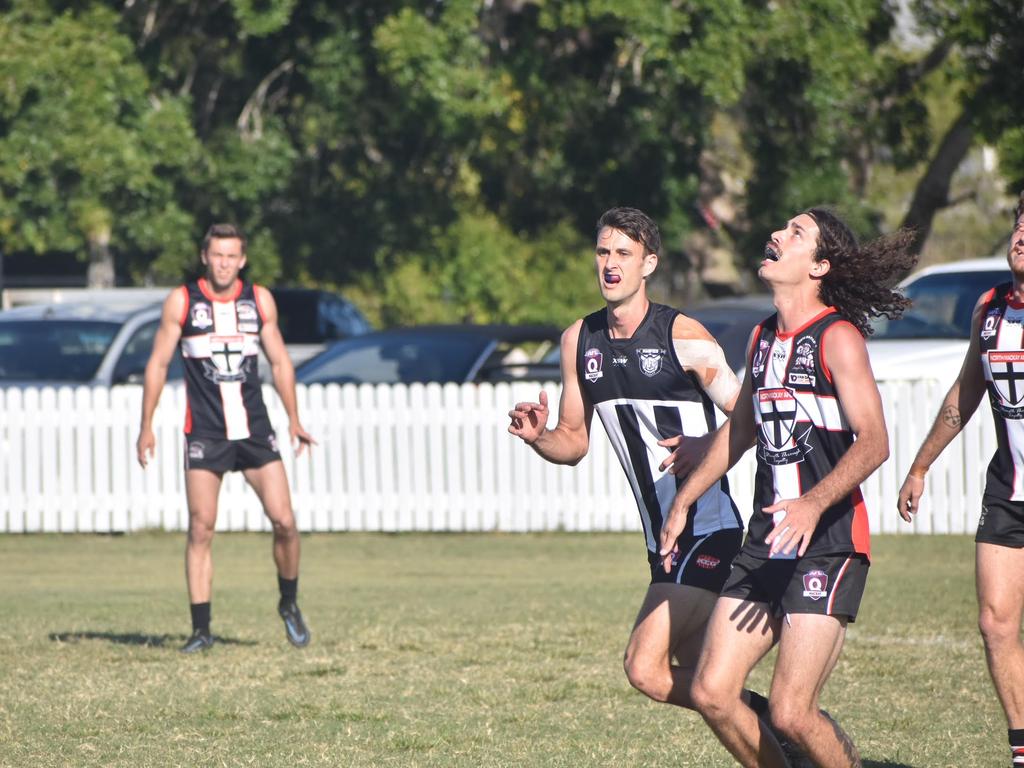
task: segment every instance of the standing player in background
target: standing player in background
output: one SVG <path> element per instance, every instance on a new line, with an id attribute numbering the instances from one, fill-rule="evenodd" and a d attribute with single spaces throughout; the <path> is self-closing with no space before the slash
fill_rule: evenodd
<path id="1" fill-rule="evenodd" d="M 855 620 L 870 564 L 867 515 L 858 485 L 888 457 L 888 441 L 879 393 L 871 370 L 864 341 L 870 314 L 899 314 L 908 301 L 890 288 L 913 263 L 906 234 L 883 239 L 861 248 L 846 225 L 827 210 L 813 209 L 798 215 L 770 237 L 758 275 L 771 287 L 777 312 L 754 330 L 748 350 L 748 374 L 731 417 L 714 435 L 708 453 L 679 492 L 662 532 L 660 553 L 667 558 L 682 550 L 690 518 L 700 514 L 698 500 L 757 441 L 757 466 L 754 502 L 748 535 L 712 615 L 692 689 L 697 708 L 735 759 L 744 767 L 782 768 L 787 765 L 781 749 L 740 699 L 748 674 L 777 642 L 779 649 L 769 696 L 771 725 L 818 766 L 836 768 L 862 765 L 857 750 L 838 724 L 819 709 L 819 695 L 839 656 L 848 622 Z"/>
<path id="2" fill-rule="evenodd" d="M 898 512 L 908 523 L 918 510 L 926 473 L 933 462 L 970 419 L 987 389 L 997 437 L 997 448 L 989 465 L 976 538 L 976 580 L 980 631 L 983 638 L 989 671 L 1008 722 L 1008 734 L 1013 766 L 1024 766 L 1024 646 L 1021 642 L 1021 624 L 1024 613 L 1024 192 L 1014 213 L 1014 227 L 1007 256 L 1013 280 L 996 286 L 980 297 L 973 314 L 970 344 L 960 374 L 947 394 L 932 427 L 911 465 L 898 497 Z"/>
<path id="3" fill-rule="evenodd" d="M 204 238 L 201 254 L 206 276 L 175 289 L 164 303 L 163 314 L 145 372 L 141 425 L 137 445 L 138 462 L 145 468 L 155 449 L 152 420 L 176 346 L 180 344 L 184 362 L 187 400 L 185 470 L 189 523 L 185 562 L 193 632 L 181 650 L 187 654 L 208 649 L 214 642 L 209 626 L 213 571 L 211 546 L 216 522 L 218 497 L 224 472 L 240 471 L 258 496 L 273 527 L 273 557 L 277 567 L 280 598 L 278 609 L 289 641 L 299 647 L 307 645 L 311 637 L 297 604 L 300 546 L 287 481 L 276 438 L 263 401 L 256 363 L 260 344 L 271 365 L 275 385 L 289 418 L 289 435 L 300 455 L 305 446 L 315 444 L 299 422 L 296 401 L 294 371 L 278 327 L 276 305 L 269 291 L 238 277 L 246 262 L 245 237 L 231 224 L 214 224 Z"/>
<path id="4" fill-rule="evenodd" d="M 517 403 L 510 413 L 510 433 L 519 437 L 548 462 L 575 465 L 588 453 L 591 419 L 596 409 L 633 490 L 646 538 L 651 580 L 625 652 L 624 669 L 631 684 L 654 700 L 693 709 L 690 687 L 708 616 L 742 539 L 742 522 L 724 479 L 704 492 L 680 539 L 679 551 L 664 568 L 657 552 L 662 523 L 677 489 L 676 476 L 664 470 L 674 459 L 701 452 L 704 437 L 715 425 L 714 405 L 729 413 L 740 387 L 718 344 L 698 322 L 667 306 L 649 302 L 645 283 L 657 266 L 661 244 L 657 224 L 636 208 L 615 208 L 605 212 L 597 223 L 596 272 L 606 307 L 572 324 L 561 336 L 562 389 L 557 426 L 549 430 L 547 394 L 541 391 L 538 402 Z M 767 701 L 759 695 L 747 692 L 746 699 L 755 710 L 765 713 Z"/>

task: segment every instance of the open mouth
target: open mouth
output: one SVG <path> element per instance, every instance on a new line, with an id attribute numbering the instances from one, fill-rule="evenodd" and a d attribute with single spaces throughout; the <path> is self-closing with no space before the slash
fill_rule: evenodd
<path id="1" fill-rule="evenodd" d="M 764 259 L 767 261 L 776 262 L 780 259 L 780 255 L 774 243 L 770 242 L 765 245 L 764 254 Z"/>
<path id="2" fill-rule="evenodd" d="M 617 274 L 605 272 L 604 275 L 604 279 L 606 284 L 613 285 L 619 283 L 621 280 L 621 276 Z"/>

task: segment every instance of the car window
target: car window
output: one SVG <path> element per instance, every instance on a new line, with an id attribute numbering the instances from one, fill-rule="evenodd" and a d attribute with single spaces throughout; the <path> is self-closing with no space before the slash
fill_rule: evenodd
<path id="1" fill-rule="evenodd" d="M 278 324 L 285 344 L 309 344 L 324 341 L 317 326 L 318 318 L 316 295 L 293 291 L 272 291 L 278 311 Z"/>
<path id="2" fill-rule="evenodd" d="M 93 379 L 120 326 L 116 323 L 92 321 L 23 320 L 0 323 L 0 380 L 13 381 L 42 381 L 87 382 Z"/>
<path id="3" fill-rule="evenodd" d="M 372 330 L 370 324 L 354 305 L 337 297 L 328 295 L 320 304 L 320 328 L 323 339 L 341 339 L 364 334 Z"/>
<path id="4" fill-rule="evenodd" d="M 112 383 L 141 383 L 145 368 L 152 351 L 154 338 L 159 326 L 159 319 L 140 326 L 133 334 L 126 344 L 116 364 L 112 377 Z M 176 350 L 168 369 L 167 380 L 175 380 L 183 378 L 183 365 L 179 346 Z"/>
<path id="5" fill-rule="evenodd" d="M 874 333 L 870 339 L 969 338 L 972 311 L 980 295 L 995 285 L 1011 278 L 1008 269 L 1005 273 L 988 271 L 937 273 L 924 276 L 907 285 L 904 290 L 905 294 L 913 303 L 900 319 L 879 318 L 873 321 Z"/>
<path id="6" fill-rule="evenodd" d="M 560 381 L 561 376 L 559 347 L 557 343 L 550 341 L 512 343 L 504 340 L 495 344 L 475 375 L 476 382 L 489 382 L 527 380 Z M 553 349 L 555 353 L 554 358 L 550 358 Z"/>
<path id="7" fill-rule="evenodd" d="M 338 343 L 302 366 L 298 372 L 298 379 L 303 383 L 395 383 L 463 381 L 487 345 L 487 340 L 476 336 L 447 334 L 432 336 L 421 334 L 380 335 L 355 337 Z"/>

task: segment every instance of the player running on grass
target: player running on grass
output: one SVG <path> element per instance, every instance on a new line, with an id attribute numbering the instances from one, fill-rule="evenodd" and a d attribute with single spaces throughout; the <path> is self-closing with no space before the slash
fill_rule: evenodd
<path id="1" fill-rule="evenodd" d="M 557 464 L 577 464 L 588 452 L 592 415 L 597 412 L 633 489 L 646 540 L 652 577 L 625 651 L 624 666 L 630 684 L 654 700 L 693 709 L 690 690 L 693 671 L 703 639 L 707 620 L 742 538 L 742 522 L 724 479 L 712 484 L 701 496 L 680 537 L 679 549 L 664 568 L 657 553 L 662 524 L 677 489 L 677 478 L 665 469 L 673 461 L 668 449 L 677 446 L 680 457 L 701 452 L 704 437 L 715 425 L 714 405 L 729 413 L 740 386 L 717 343 L 700 323 L 669 307 L 650 302 L 645 283 L 657 267 L 661 245 L 657 224 L 644 213 L 631 208 L 613 208 L 598 220 L 595 258 L 598 281 L 606 307 L 572 324 L 561 336 L 562 390 L 556 427 L 547 429 L 549 412 L 546 392 L 540 392 L 539 401 L 518 403 L 510 412 L 509 432 L 525 441 L 544 459 Z M 759 694 L 747 692 L 745 698 L 755 710 L 764 713 L 767 702 Z M 688 438 L 680 447 L 680 434 Z"/>
<path id="2" fill-rule="evenodd" d="M 280 596 L 278 611 L 284 622 L 287 638 L 294 646 L 307 646 L 311 636 L 296 602 L 300 547 L 288 486 L 275 435 L 264 404 L 257 369 L 257 355 L 260 345 L 271 365 L 275 385 L 289 418 L 289 435 L 301 454 L 304 447 L 315 443 L 299 422 L 296 402 L 294 372 L 277 323 L 277 308 L 269 291 L 238 277 L 246 262 L 244 235 L 231 224 L 215 224 L 208 230 L 200 253 L 206 276 L 175 289 L 164 303 L 163 315 L 145 371 L 141 426 L 137 444 L 138 461 L 145 468 L 156 449 L 152 420 L 176 345 L 180 345 L 184 361 L 187 400 L 185 470 L 189 523 L 185 562 L 193 632 L 181 650 L 188 653 L 206 650 L 214 643 L 209 624 L 213 571 L 211 546 L 216 522 L 218 497 L 224 472 L 240 471 L 257 494 L 273 527 L 273 556 L 277 567 Z"/>
<path id="3" fill-rule="evenodd" d="M 1021 622 L 1024 615 L 1024 192 L 1014 212 L 1014 227 L 1007 256 L 1013 280 L 996 286 L 980 297 L 974 310 L 970 343 L 960 374 L 947 394 L 934 423 L 909 470 L 898 497 L 898 512 L 908 523 L 918 508 L 928 468 L 970 419 L 987 389 L 997 436 L 997 448 L 989 465 L 976 538 L 976 583 L 979 608 L 979 626 L 984 642 L 988 667 L 1008 724 L 1008 736 L 1013 766 L 1024 766 L 1024 646 L 1021 642 Z"/>
<path id="4" fill-rule="evenodd" d="M 662 532 L 660 552 L 667 557 L 682 551 L 691 516 L 699 513 L 699 499 L 754 443 L 758 444 L 754 504 L 748 535 L 710 619 L 693 686 L 694 703 L 726 747 L 743 767 L 781 768 L 787 764 L 778 744 L 740 699 L 749 672 L 775 644 L 780 645 L 769 696 L 771 725 L 804 752 L 815 766 L 834 768 L 862 765 L 856 749 L 841 727 L 819 709 L 819 695 L 841 652 L 847 623 L 855 619 L 867 576 L 869 551 L 867 516 L 858 485 L 888 457 L 888 440 L 879 396 L 864 344 L 869 314 L 899 314 L 907 301 L 890 287 L 913 263 L 904 234 L 859 247 L 848 227 L 827 210 L 813 209 L 798 215 L 770 237 L 758 275 L 771 287 L 777 313 L 754 329 L 748 351 L 748 374 L 730 419 L 715 433 L 707 454 L 679 492 Z"/>

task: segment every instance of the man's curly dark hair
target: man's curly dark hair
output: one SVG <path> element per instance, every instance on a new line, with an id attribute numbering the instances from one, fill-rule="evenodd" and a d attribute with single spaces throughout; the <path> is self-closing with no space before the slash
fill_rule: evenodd
<path id="1" fill-rule="evenodd" d="M 841 316 L 852 324 L 866 337 L 872 333 L 870 318 L 884 316 L 891 318 L 898 318 L 912 302 L 893 287 L 915 265 L 918 255 L 910 249 L 915 237 L 912 230 L 902 230 L 878 238 L 860 247 L 851 229 L 828 208 L 814 207 L 805 212 L 816 221 L 819 230 L 815 257 L 818 261 L 829 260 L 830 268 L 820 282 L 820 298 L 825 305 L 834 307 Z"/>

